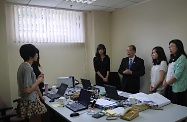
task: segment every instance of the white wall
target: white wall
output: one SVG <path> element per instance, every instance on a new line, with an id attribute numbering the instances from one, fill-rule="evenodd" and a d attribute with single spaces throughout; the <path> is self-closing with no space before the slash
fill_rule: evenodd
<path id="1" fill-rule="evenodd" d="M 94 19 L 93 21 L 94 16 L 93 12 L 87 12 L 86 14 L 85 12 L 86 20 L 86 53 L 87 51 L 86 56 L 86 60 L 87 58 L 86 62 L 87 68 L 86 70 L 88 75 L 86 76 L 89 76 L 85 78 L 90 79 L 90 80 L 93 84 L 95 79 L 94 76 L 95 72 L 94 74 L 93 62 L 93 58 L 95 53 L 95 43 L 94 39 L 95 41 L 94 34 Z"/>
<path id="2" fill-rule="evenodd" d="M 10 82 L 9 75 L 8 71 L 9 73 L 8 55 L 7 43 L 6 39 L 7 41 L 6 34 L 6 24 L 5 13 L 5 9 L 4 2 L 2 1 L 0 1 L 0 58 L 1 56 L 0 61 L 0 95 L 5 102 L 9 105 L 10 105 L 11 101 L 10 103 L 11 98 L 10 91 Z"/>
<path id="3" fill-rule="evenodd" d="M 95 73 L 93 65 L 93 58 L 95 55 L 96 49 L 99 43 L 100 44 L 104 44 L 106 48 L 107 52 L 107 55 L 111 56 L 111 42 L 110 44 L 111 38 L 111 14 L 106 12 L 102 12 L 94 11 L 95 12 L 90 12 L 86 14 L 87 18 L 87 38 L 87 52 L 88 72 L 88 79 L 90 79 L 92 83 L 96 84 L 95 83 Z"/>
<path id="4" fill-rule="evenodd" d="M 86 70 L 85 63 L 85 56 L 84 45 L 82 44 L 78 45 L 74 45 L 54 44 L 33 44 L 40 50 L 40 54 L 41 58 L 40 62 L 42 66 L 42 71 L 44 74 L 44 78 L 45 76 L 44 82 L 49 83 L 50 86 L 56 84 L 57 78 L 61 76 L 75 76 L 76 79 L 80 79 L 82 77 L 86 77 L 85 74 L 85 68 Z M 23 62 L 22 58 L 19 55 L 19 49 L 22 44 L 16 44 L 9 42 L 8 50 L 9 55 L 10 81 L 11 93 L 12 99 L 18 98 L 17 97 L 17 82 L 16 77 L 17 70 L 21 62 Z M 13 40 L 8 40 L 11 41 Z"/>
<path id="5" fill-rule="evenodd" d="M 118 70 L 122 58 L 126 56 L 126 50 L 128 45 L 132 44 L 136 46 L 137 50 L 137 56 L 143 58 L 145 62 L 146 72 L 144 76 L 141 81 L 141 91 L 147 92 L 149 91 L 150 73 L 150 69 L 152 65 L 151 52 L 153 47 L 157 46 L 161 46 L 164 48 L 167 55 L 169 58 L 169 53 L 168 44 L 170 40 L 178 38 L 183 41 L 185 48 L 187 45 L 187 13 L 186 15 L 187 7 L 187 0 L 152 0 L 145 3 L 131 7 L 131 8 L 124 9 L 117 11 L 112 14 L 112 25 L 111 30 L 112 36 L 111 40 L 112 58 L 112 70 Z"/>

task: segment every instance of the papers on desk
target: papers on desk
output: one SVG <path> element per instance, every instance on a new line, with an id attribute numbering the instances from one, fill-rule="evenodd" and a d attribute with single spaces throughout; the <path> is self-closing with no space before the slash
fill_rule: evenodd
<path id="1" fill-rule="evenodd" d="M 112 115 L 120 115 L 125 109 L 122 107 L 116 107 L 118 108 L 110 109 L 103 112 L 107 112 L 105 113 Z"/>
<path id="2" fill-rule="evenodd" d="M 117 91 L 118 95 L 122 94 L 122 91 Z"/>
<path id="3" fill-rule="evenodd" d="M 143 102 L 147 102 L 152 101 L 147 97 L 148 95 L 144 93 L 139 92 L 141 93 L 139 93 L 130 95 L 129 96 L 134 98 Z"/>
<path id="4" fill-rule="evenodd" d="M 124 112 L 122 111 L 126 110 L 122 107 L 118 107 L 112 110 L 114 111 L 116 115 L 118 115 L 122 113 Z"/>
<path id="5" fill-rule="evenodd" d="M 155 106 L 159 107 L 159 108 L 168 104 L 172 102 L 171 101 L 158 93 L 148 94 L 149 95 L 142 93 L 139 93 L 135 94 L 129 96 L 133 97 L 138 100 L 142 102 L 145 102 L 153 106 Z"/>
<path id="6" fill-rule="evenodd" d="M 161 107 L 171 103 L 171 101 L 160 94 L 158 93 L 152 93 L 154 94 L 149 94 L 148 97 L 149 99 L 158 105 L 158 107 Z"/>
<path id="7" fill-rule="evenodd" d="M 58 104 L 52 104 L 51 106 L 55 108 L 56 107 L 62 107 L 64 105 Z"/>
<path id="8" fill-rule="evenodd" d="M 106 106 L 115 105 L 116 103 L 108 100 L 102 99 L 97 99 L 96 104 L 97 105 L 102 106 Z"/>

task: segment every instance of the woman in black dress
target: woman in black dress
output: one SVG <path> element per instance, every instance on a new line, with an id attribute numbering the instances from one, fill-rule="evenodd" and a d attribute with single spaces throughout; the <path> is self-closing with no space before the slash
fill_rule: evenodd
<path id="1" fill-rule="evenodd" d="M 41 67 L 39 60 L 40 59 L 39 54 L 39 50 L 37 50 L 38 57 L 37 61 L 33 61 L 32 67 L 34 72 L 36 76 L 36 79 L 41 73 L 42 75 L 42 73 L 39 68 Z M 42 82 L 39 84 L 39 88 L 43 96 L 44 89 L 43 88 L 44 86 L 44 82 Z"/>
<path id="2" fill-rule="evenodd" d="M 106 55 L 106 49 L 104 45 L 103 44 L 99 44 L 97 48 L 95 56 L 93 60 L 95 72 L 97 73 L 95 75 L 96 85 L 103 86 L 103 84 L 107 84 L 108 80 L 108 78 L 110 70 L 110 59 L 108 55 Z"/>

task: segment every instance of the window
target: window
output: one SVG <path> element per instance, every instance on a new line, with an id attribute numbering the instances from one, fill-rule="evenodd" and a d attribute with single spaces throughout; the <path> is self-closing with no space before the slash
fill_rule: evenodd
<path id="1" fill-rule="evenodd" d="M 28 6 L 14 5 L 14 10 L 15 30 L 15 35 L 16 37 L 15 42 L 18 43 L 63 43 L 84 43 L 85 41 L 84 20 L 84 13 L 82 12 L 71 11 L 63 10 L 59 10 L 46 8 L 34 7 Z"/>

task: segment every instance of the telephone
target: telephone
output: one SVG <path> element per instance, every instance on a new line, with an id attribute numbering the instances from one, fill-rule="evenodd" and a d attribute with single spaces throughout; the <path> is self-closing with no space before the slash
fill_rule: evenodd
<path id="1" fill-rule="evenodd" d="M 138 110 L 131 107 L 126 108 L 123 112 L 122 112 L 120 117 L 122 118 L 120 119 L 124 119 L 130 121 L 137 117 L 138 115 L 139 117 L 139 111 Z"/>
<path id="2" fill-rule="evenodd" d="M 134 104 L 133 103 L 132 108 L 137 109 L 141 112 L 142 111 L 147 109 L 150 108 L 150 105 L 146 103 L 142 103 L 144 102 L 138 104 Z"/>

